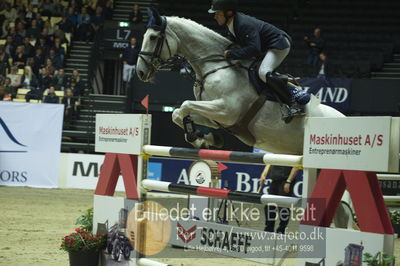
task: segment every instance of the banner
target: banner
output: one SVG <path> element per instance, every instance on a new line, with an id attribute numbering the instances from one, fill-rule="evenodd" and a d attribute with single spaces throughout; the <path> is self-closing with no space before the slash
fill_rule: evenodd
<path id="1" fill-rule="evenodd" d="M 104 159 L 104 155 L 81 154 L 71 153 L 62 153 L 61 156 L 60 181 L 60 187 L 67 188 L 90 189 L 95 189 L 97 185 L 98 179 L 100 172 Z M 116 191 L 125 191 L 125 190 L 122 178 L 119 178 L 116 188 Z"/>
<path id="2" fill-rule="evenodd" d="M 303 78 L 300 80 L 300 84 L 303 88 L 305 90 L 315 95 L 322 103 L 332 107 L 336 109 L 341 112 L 345 113 L 349 110 L 350 106 L 350 91 L 351 79 L 339 78 L 330 78 L 332 79 L 324 78 Z"/>
<path id="3" fill-rule="evenodd" d="M 0 185 L 13 186 L 27 186 L 49 188 L 54 188 L 58 187 L 58 171 L 64 106 L 57 104 L 40 104 L 24 103 L 0 102 Z"/>

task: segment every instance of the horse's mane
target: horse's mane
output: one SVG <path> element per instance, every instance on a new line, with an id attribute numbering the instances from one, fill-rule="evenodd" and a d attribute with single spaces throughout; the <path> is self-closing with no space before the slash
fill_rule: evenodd
<path id="1" fill-rule="evenodd" d="M 223 45 L 225 47 L 230 44 L 231 44 L 231 41 L 214 31 L 192 20 L 175 16 L 169 16 L 168 18 L 167 16 L 168 23 L 175 32 L 178 32 L 182 30 L 182 28 L 186 28 L 189 27 L 193 33 L 194 34 L 201 34 L 206 35 L 208 39 L 210 39 L 216 43 Z M 177 28 L 176 25 L 180 25 Z M 173 22 L 171 23 L 168 22 Z"/>

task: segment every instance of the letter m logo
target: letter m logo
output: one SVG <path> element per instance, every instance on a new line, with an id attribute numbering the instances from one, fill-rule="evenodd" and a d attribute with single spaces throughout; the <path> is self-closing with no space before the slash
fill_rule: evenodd
<path id="1" fill-rule="evenodd" d="M 90 176 L 90 174 L 93 170 L 93 176 L 98 177 L 98 164 L 96 163 L 89 163 L 88 168 L 87 166 L 86 172 L 83 163 L 83 162 L 76 161 L 78 162 L 74 162 L 72 175 L 75 176 L 79 175 L 78 172 L 80 172 L 80 175 L 86 177 Z"/>

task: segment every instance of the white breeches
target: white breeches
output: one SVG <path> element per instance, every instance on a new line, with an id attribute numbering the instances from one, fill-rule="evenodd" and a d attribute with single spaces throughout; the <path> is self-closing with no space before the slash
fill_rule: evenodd
<path id="1" fill-rule="evenodd" d="M 274 71 L 282 62 L 286 57 L 289 53 L 290 49 L 290 47 L 282 50 L 274 49 L 269 49 L 266 54 L 260 66 L 259 71 L 259 75 L 260 79 L 266 82 L 266 73 Z"/>
<path id="2" fill-rule="evenodd" d="M 127 82 L 130 81 L 131 78 L 133 73 L 134 73 L 136 66 L 134 65 L 124 64 L 123 67 L 123 81 Z"/>

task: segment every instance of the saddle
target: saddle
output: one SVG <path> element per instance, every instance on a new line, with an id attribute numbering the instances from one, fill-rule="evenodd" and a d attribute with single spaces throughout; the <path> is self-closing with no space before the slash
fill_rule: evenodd
<path id="1" fill-rule="evenodd" d="M 263 81 L 259 78 L 258 71 L 262 61 L 262 57 L 253 61 L 250 66 L 248 70 L 248 76 L 251 83 L 259 96 L 242 118 L 234 125 L 225 129 L 231 132 L 231 133 L 240 135 L 251 143 L 255 143 L 255 137 L 249 132 L 248 126 L 250 122 L 262 107 L 267 99 L 270 101 L 277 102 L 281 104 L 289 105 L 290 99 L 281 97 L 277 94 Z M 296 90 L 296 86 L 298 86 L 298 80 L 291 76 L 287 74 L 283 75 L 284 74 L 275 73 L 278 75 L 288 80 L 288 86 L 292 86 L 292 89 Z M 291 122 L 291 117 L 287 119 L 286 118 L 285 123 Z"/>

